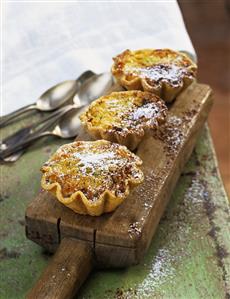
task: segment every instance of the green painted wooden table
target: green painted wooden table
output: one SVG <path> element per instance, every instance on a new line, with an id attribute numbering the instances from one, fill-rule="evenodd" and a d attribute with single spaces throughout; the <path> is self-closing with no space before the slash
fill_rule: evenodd
<path id="1" fill-rule="evenodd" d="M 230 298 L 230 217 L 228 201 L 220 178 L 214 151 L 207 126 L 203 132 L 191 157 L 185 168 L 174 192 L 171 200 L 148 252 L 141 264 L 121 270 L 94 271 L 79 293 L 78 298 L 173 298 L 200 298 L 210 298 L 219 299 Z M 39 142 L 17 162 L 13 164 L 1 165 L 1 194 L 0 203 L 1 223 L 0 266 L 0 299 L 22 299 L 36 281 L 50 259 L 50 255 L 46 253 L 37 245 L 26 239 L 24 231 L 24 214 L 26 206 L 34 197 L 40 188 L 40 176 L 39 169 L 43 163 L 58 146 L 69 141 L 49 138 Z M 3 135 L 15 129 L 19 124 L 6 129 Z M 30 123 L 30 117 L 24 123 Z"/>

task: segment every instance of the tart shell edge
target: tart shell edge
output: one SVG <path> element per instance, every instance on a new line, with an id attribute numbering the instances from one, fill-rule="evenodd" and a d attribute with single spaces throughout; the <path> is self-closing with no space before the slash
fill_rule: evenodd
<path id="1" fill-rule="evenodd" d="M 144 77 L 140 77 L 136 76 L 131 80 L 127 80 L 125 75 L 122 70 L 119 69 L 119 66 L 122 62 L 123 57 L 128 53 L 135 52 L 140 50 L 133 51 L 125 50 L 125 51 L 113 58 L 114 62 L 111 69 L 112 73 L 119 84 L 124 87 L 128 90 L 140 90 L 150 92 L 155 94 L 162 98 L 166 102 L 172 102 L 178 94 L 188 87 L 191 83 L 196 82 L 196 77 L 190 78 L 186 76 L 182 78 L 182 82 L 176 87 L 171 86 L 167 81 L 163 81 L 157 88 L 148 83 L 148 79 Z M 185 53 L 179 52 L 180 56 L 185 58 L 191 64 L 188 69 L 194 69 L 196 74 L 197 66 Z M 161 49 L 168 52 L 173 50 L 167 49 Z M 150 49 L 142 49 L 142 51 L 147 51 Z M 172 51 L 176 53 L 177 51 Z"/>
<path id="2" fill-rule="evenodd" d="M 78 191 L 72 194 L 70 197 L 64 198 L 61 191 L 61 187 L 58 183 L 54 183 L 47 185 L 45 182 L 45 177 L 43 174 L 41 182 L 41 185 L 43 189 L 53 194 L 58 200 L 60 202 L 66 206 L 79 214 L 95 216 L 99 216 L 104 213 L 112 212 L 114 210 L 126 199 L 130 192 L 131 188 L 141 183 L 144 179 L 143 175 L 139 180 L 135 180 L 129 179 L 125 192 L 122 197 L 115 196 L 111 191 L 107 190 L 104 191 L 96 202 L 92 202 L 84 195 L 82 191 Z"/>

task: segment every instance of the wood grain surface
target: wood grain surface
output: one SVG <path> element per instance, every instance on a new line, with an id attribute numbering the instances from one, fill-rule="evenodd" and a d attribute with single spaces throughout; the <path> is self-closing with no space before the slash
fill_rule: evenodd
<path id="1" fill-rule="evenodd" d="M 56 253 L 50 262 L 48 266 L 42 274 L 34 288 L 30 291 L 26 298 L 29 299 L 65 299 L 72 298 L 86 278 L 91 270 L 93 266 L 93 260 L 92 249 L 82 242 L 77 241 L 79 240 L 69 238 L 67 239 L 64 238 L 61 243 Z"/>
<path id="2" fill-rule="evenodd" d="M 137 153 L 143 160 L 143 169 L 145 177 L 144 183 L 135 189 L 118 209 L 111 213 L 97 217 L 78 215 L 58 202 L 53 196 L 46 192 L 42 191 L 26 210 L 26 227 L 27 237 L 51 251 L 56 249 L 60 240 L 66 237 L 70 237 L 89 242 L 93 245 L 96 260 L 101 267 L 121 267 L 138 263 L 148 248 L 154 233 L 182 170 L 192 151 L 198 136 L 205 122 L 212 103 L 211 90 L 207 85 L 195 84 L 184 91 L 170 108 L 167 121 L 160 131 L 145 138 L 138 148 Z M 84 131 L 77 139 L 90 139 Z"/>
<path id="3" fill-rule="evenodd" d="M 146 298 L 184 298 L 188 299 L 201 298 L 219 299 L 226 298 L 230 292 L 230 259 L 229 208 L 227 198 L 220 178 L 210 133 L 206 125 L 202 132 L 173 192 L 169 203 L 154 234 L 153 240 L 146 254 L 139 264 L 125 269 L 98 269 L 92 272 L 80 290 L 75 298 L 88 299 L 92 298 L 97 299 L 131 298 L 135 299 Z M 59 146 L 68 141 L 52 138 L 46 138 L 32 147 L 17 163 L 9 165 L 1 165 L 2 175 L 2 185 L 5 189 L 1 193 L 1 214 L 0 269 L 2 274 L 0 282 L 0 298 L 12 298 L 23 299 L 28 292 L 38 279 L 41 273 L 49 263 L 52 257 L 48 252 L 24 236 L 25 224 L 24 219 L 26 206 L 35 198 L 40 189 L 40 177 L 39 168 Z M 39 115 L 35 115 L 30 120 L 24 119 L 13 127 L 6 128 L 3 132 L 5 136 L 14 130 L 36 121 Z M 97 250 L 109 251 L 110 247 L 97 244 Z M 128 247 L 124 254 L 124 259 L 127 254 Z"/>

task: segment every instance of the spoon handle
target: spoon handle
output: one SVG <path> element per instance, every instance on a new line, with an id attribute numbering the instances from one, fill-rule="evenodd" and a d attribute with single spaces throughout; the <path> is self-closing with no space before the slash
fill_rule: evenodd
<path id="1" fill-rule="evenodd" d="M 30 104 L 19 109 L 0 118 L 0 128 L 5 126 L 8 122 L 14 118 L 18 117 L 19 115 L 23 114 L 28 111 L 32 110 L 36 110 L 37 108 L 37 106 L 35 102 L 34 104 Z M 88 80 L 88 79 L 96 74 L 93 71 L 89 70 L 88 70 L 84 72 L 75 80 L 80 84 L 81 84 Z"/>
<path id="2" fill-rule="evenodd" d="M 20 116 L 18 115 L 24 114 L 24 113 L 32 110 L 36 110 L 37 109 L 37 105 L 34 103 L 35 104 L 30 104 L 19 109 L 6 115 L 2 117 L 1 116 L 0 124 L 0 128 L 5 126 L 8 122 L 14 118 Z"/>
<path id="3" fill-rule="evenodd" d="M 0 159 L 4 160 L 7 157 L 19 151 L 24 149 L 29 146 L 35 141 L 42 137 L 44 137 L 50 135 L 56 135 L 51 131 L 45 131 L 43 132 L 38 133 L 40 134 L 36 134 L 28 138 L 27 139 L 20 142 L 14 146 L 13 146 L 1 151 L 0 154 Z"/>
<path id="4" fill-rule="evenodd" d="M 4 160 L 7 157 L 19 151 L 24 149 L 30 145 L 35 141 L 40 138 L 45 136 L 52 135 L 58 136 L 52 131 L 47 131 L 48 128 L 56 124 L 59 119 L 66 113 L 72 109 L 73 108 L 72 104 L 67 106 L 63 107 L 59 113 L 49 121 L 46 122 L 36 133 L 32 134 L 27 138 L 21 141 L 15 145 L 7 147 L 7 148 L 0 151 L 0 158 Z"/>
<path id="5" fill-rule="evenodd" d="M 55 116 L 59 115 L 61 111 L 63 111 L 64 106 L 63 108 L 61 108 L 52 113 L 48 116 L 31 125 L 25 127 L 21 129 L 20 129 L 11 135 L 7 137 L 0 142 L 0 150 L 3 150 L 9 147 L 13 146 L 19 142 L 28 138 L 33 134 L 37 133 L 44 129 L 45 124 L 49 122 L 47 121 L 50 121 L 49 124 L 51 123 L 51 119 L 54 119 Z M 42 128 L 41 126 L 42 124 Z"/>

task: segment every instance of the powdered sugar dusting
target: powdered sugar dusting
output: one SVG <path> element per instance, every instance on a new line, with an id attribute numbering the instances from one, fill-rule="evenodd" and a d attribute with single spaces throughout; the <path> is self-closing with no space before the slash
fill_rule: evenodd
<path id="1" fill-rule="evenodd" d="M 126 147 L 103 140 L 97 141 L 79 141 L 62 146 L 51 158 L 48 162 L 46 162 L 42 169 L 47 187 L 49 184 L 58 183 L 61 187 L 63 197 L 69 197 L 74 193 L 80 191 L 90 200 L 95 201 L 107 190 L 119 197 L 123 197 L 128 187 L 130 181 L 134 182 L 138 184 L 143 180 L 143 173 L 138 167 L 142 162 L 139 157 L 130 152 Z"/>
<path id="2" fill-rule="evenodd" d="M 162 249 L 159 249 L 155 257 L 149 266 L 149 272 L 147 276 L 143 282 L 138 285 L 137 290 L 138 297 L 135 298 L 152 298 L 152 292 L 155 288 L 157 285 L 158 287 L 163 284 L 171 278 L 173 277 L 175 270 L 173 266 L 172 265 L 176 258 L 176 257 L 171 255 L 169 251 L 165 248 L 160 248 Z"/>
<path id="3" fill-rule="evenodd" d="M 192 77 L 192 72 L 185 68 L 172 64 L 158 64 L 150 66 L 136 68 L 138 67 L 129 67 L 127 70 L 131 73 L 139 75 L 142 78 L 146 78 L 151 85 L 159 84 L 162 81 L 166 81 L 172 85 L 177 86 L 182 84 L 183 82 L 183 77 L 187 76 L 188 77 Z"/>
<path id="4" fill-rule="evenodd" d="M 184 138 L 183 125 L 183 121 L 180 117 L 173 115 L 168 114 L 167 122 L 160 127 L 157 131 L 153 132 L 154 136 L 154 138 L 159 139 L 164 142 L 165 145 L 164 148 L 168 153 L 169 154 L 174 152 L 178 150 L 178 149 L 182 144 Z"/>

